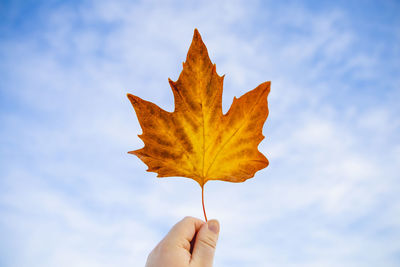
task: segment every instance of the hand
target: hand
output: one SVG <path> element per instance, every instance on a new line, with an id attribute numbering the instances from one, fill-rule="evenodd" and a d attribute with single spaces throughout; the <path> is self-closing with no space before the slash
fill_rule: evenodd
<path id="1" fill-rule="evenodd" d="M 215 250 L 219 232 L 219 224 L 217 220 L 210 220 L 206 223 L 199 219 L 191 217 L 185 217 L 172 228 L 166 236 L 152 251 L 149 255 L 147 260 L 146 267 L 212 267 Z"/>

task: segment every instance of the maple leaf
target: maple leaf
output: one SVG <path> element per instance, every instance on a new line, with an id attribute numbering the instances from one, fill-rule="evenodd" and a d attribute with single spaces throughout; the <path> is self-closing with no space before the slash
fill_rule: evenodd
<path id="1" fill-rule="evenodd" d="M 139 157 L 148 167 L 147 171 L 158 173 L 157 177 L 166 177 L 177 176 L 190 178 L 198 182 L 202 189 L 202 199 L 204 215 L 207 221 L 204 206 L 204 184 L 210 180 L 219 180 L 231 182 L 241 182 L 253 177 L 257 171 L 268 166 L 268 160 L 257 148 L 263 138 L 262 129 L 268 114 L 268 104 L 267 99 L 270 89 L 270 82 L 264 82 L 239 98 L 235 97 L 229 111 L 224 115 L 222 111 L 222 96 L 224 76 L 219 76 L 216 71 L 216 66 L 211 62 L 206 48 L 197 29 L 195 29 L 193 39 L 180 75 L 176 82 L 169 79 L 169 83 L 174 95 L 175 107 L 174 112 L 167 112 L 156 105 L 131 94 L 127 94 L 135 110 L 143 132 L 140 136 L 146 146 L 140 149 L 128 152 Z"/>

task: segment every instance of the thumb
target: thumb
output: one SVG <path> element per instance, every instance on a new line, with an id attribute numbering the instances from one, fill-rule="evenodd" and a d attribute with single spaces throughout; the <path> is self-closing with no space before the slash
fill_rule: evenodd
<path id="1" fill-rule="evenodd" d="M 203 225 L 197 234 L 193 250 L 192 257 L 192 261 L 195 266 L 210 267 L 213 265 L 213 260 L 214 256 L 220 228 L 218 220 L 210 220 Z"/>

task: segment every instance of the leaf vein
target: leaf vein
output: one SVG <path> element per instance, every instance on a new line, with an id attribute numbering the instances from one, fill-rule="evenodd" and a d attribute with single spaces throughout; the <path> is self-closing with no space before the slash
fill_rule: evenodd
<path id="1" fill-rule="evenodd" d="M 244 124 L 241 124 L 227 140 L 220 148 L 215 155 L 212 162 L 211 163 L 208 168 L 206 174 L 206 178 L 208 175 L 208 173 L 213 165 L 215 163 L 216 159 L 220 153 L 225 147 L 233 138 L 240 129 L 242 128 Z M 262 96 L 266 91 L 264 89 L 260 94 L 257 100 L 257 102 L 253 106 L 251 110 L 248 114 L 250 115 L 254 110 L 255 108 L 258 104 Z M 246 117 L 248 117 L 247 115 Z"/>

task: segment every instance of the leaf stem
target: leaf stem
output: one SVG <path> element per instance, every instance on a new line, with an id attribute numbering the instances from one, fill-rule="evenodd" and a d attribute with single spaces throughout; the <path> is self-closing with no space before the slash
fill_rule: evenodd
<path id="1" fill-rule="evenodd" d="M 201 186 L 202 190 L 202 203 L 203 211 L 205 219 L 206 223 L 207 222 L 207 218 L 205 209 L 204 200 L 204 186 L 205 185 Z"/>

